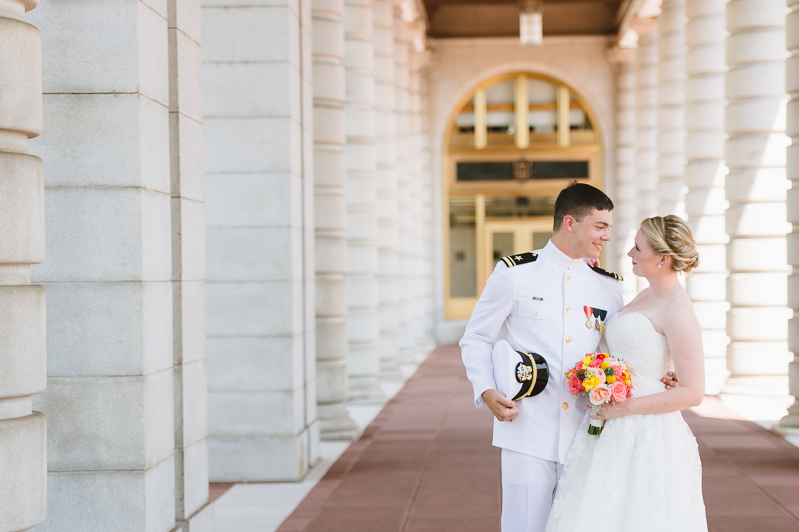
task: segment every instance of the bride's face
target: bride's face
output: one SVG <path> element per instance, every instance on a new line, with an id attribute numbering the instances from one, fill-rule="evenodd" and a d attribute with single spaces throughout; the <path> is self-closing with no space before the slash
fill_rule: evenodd
<path id="1" fill-rule="evenodd" d="M 631 257 L 633 266 L 633 273 L 638 276 L 646 277 L 657 274 L 657 266 L 661 260 L 661 256 L 655 254 L 647 238 L 640 228 L 635 235 L 634 244 L 627 256 Z"/>

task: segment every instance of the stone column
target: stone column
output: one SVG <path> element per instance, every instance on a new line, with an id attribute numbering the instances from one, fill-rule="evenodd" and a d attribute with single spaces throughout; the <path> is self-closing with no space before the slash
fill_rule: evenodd
<path id="1" fill-rule="evenodd" d="M 34 278 L 47 286 L 48 390 L 33 401 L 48 417 L 48 518 L 37 530 L 107 531 L 120 528 L 120 515 L 128 529 L 167 532 L 176 524 L 173 301 L 170 149 L 168 5 L 138 1 L 122 3 L 76 1 L 67 3 L 51 2 L 31 16 L 42 31 L 45 133 L 30 146 L 48 162 L 45 184 L 47 261 L 31 270 Z"/>
<path id="2" fill-rule="evenodd" d="M 728 240 L 724 226 L 726 203 L 724 192 L 726 169 L 724 161 L 724 116 L 725 98 L 724 94 L 726 25 L 725 21 L 727 0 L 686 0 L 686 11 L 688 22 L 685 31 L 687 50 L 685 58 L 685 131 L 685 184 L 688 188 L 685 198 L 686 214 L 700 253 L 700 267 L 686 278 L 686 287 L 702 327 L 705 361 L 706 394 L 717 395 L 726 377 L 726 315 L 729 305 L 726 301 L 726 271 L 725 248 Z"/>
<path id="3" fill-rule="evenodd" d="M 346 183 L 347 209 L 347 289 L 348 309 L 347 320 L 349 343 L 348 362 L 350 401 L 382 401 L 383 396 L 377 379 L 380 369 L 377 271 L 378 267 L 377 234 L 375 164 L 375 121 L 374 106 L 375 96 L 372 0 L 344 0 L 346 99 L 344 106 L 346 119 L 346 143 L 345 147 L 347 172 Z"/>
<path id="4" fill-rule="evenodd" d="M 424 261 L 423 243 L 424 239 L 424 194 L 423 155 L 424 137 L 422 127 L 422 99 L 421 88 L 424 65 L 426 61 L 425 54 L 413 48 L 409 57 L 410 74 L 409 93 L 410 156 L 411 158 L 409 182 L 410 186 L 409 210 L 403 211 L 404 215 L 409 217 L 409 263 L 411 310 L 412 345 L 414 362 L 419 363 L 423 360 L 425 327 L 423 275 Z"/>
<path id="5" fill-rule="evenodd" d="M 685 122 L 684 111 L 685 89 L 685 0 L 663 0 L 661 8 L 662 12 L 657 18 L 659 38 L 658 36 L 657 91 L 658 104 L 657 121 L 658 130 L 657 137 L 658 158 L 657 163 L 658 185 L 657 183 L 657 214 L 662 216 L 673 214 L 685 218 L 684 192 L 683 188 L 685 163 L 684 151 L 685 139 Z"/>
<path id="6" fill-rule="evenodd" d="M 724 186 L 729 206 L 726 213 L 726 229 L 730 239 L 726 255 L 730 276 L 727 283 L 727 298 L 731 306 L 727 316 L 727 332 L 731 339 L 727 352 L 727 366 L 731 373 L 721 393 L 735 395 L 784 397 L 787 391 L 787 364 L 788 360 L 786 290 L 787 267 L 786 248 L 786 188 L 785 81 L 785 30 L 786 8 L 782 0 L 732 0 L 727 7 L 727 24 L 726 59 L 729 69 L 726 75 L 726 93 L 728 101 L 725 116 L 725 128 L 728 135 L 725 146 L 725 157 L 729 172 Z"/>
<path id="7" fill-rule="evenodd" d="M 347 285 L 344 277 L 347 267 L 347 242 L 344 236 L 347 220 L 347 209 L 345 192 L 346 172 L 344 149 L 346 138 L 343 103 L 345 98 L 344 47 L 344 31 L 342 22 L 343 2 L 339 0 L 313 0 L 314 169 L 316 252 L 316 335 L 317 405 L 322 439 L 353 439 L 359 431 L 345 407 L 349 383 L 346 363 L 348 354 L 347 317 Z"/>
<path id="8" fill-rule="evenodd" d="M 395 100 L 397 167 L 397 211 L 404 214 L 397 217 L 398 245 L 398 274 L 397 278 L 399 293 L 398 302 L 399 320 L 398 339 L 400 363 L 413 363 L 414 348 L 413 325 L 413 300 L 411 296 L 411 219 L 407 214 L 412 207 L 411 200 L 412 144 L 410 138 L 411 119 L 410 114 L 410 37 L 407 23 L 402 18 L 402 11 L 398 2 L 394 5 L 395 84 Z"/>
<path id="9" fill-rule="evenodd" d="M 615 47 L 608 56 L 616 66 L 616 178 L 614 190 L 615 209 L 614 216 L 614 235 L 616 255 L 614 268 L 623 276 L 622 290 L 625 301 L 629 301 L 637 294 L 635 277 L 632 272 L 632 263 L 627 254 L 634 244 L 633 240 L 639 226 L 636 196 L 636 93 L 635 49 Z"/>
<path id="10" fill-rule="evenodd" d="M 634 230 L 636 233 L 641 221 L 656 214 L 657 204 L 657 163 L 658 155 L 657 146 L 658 124 L 657 118 L 658 74 L 657 70 L 658 56 L 658 36 L 656 18 L 634 19 L 632 26 L 639 36 L 635 65 L 636 90 L 635 94 L 636 116 L 636 192 L 637 214 Z M 647 286 L 646 281 L 641 278 L 636 278 L 638 291 Z"/>
<path id="11" fill-rule="evenodd" d="M 258 0 L 235 6 L 224 0 L 203 1 L 203 101 L 205 142 L 207 254 L 207 316 L 209 384 L 209 436 L 210 478 L 215 481 L 256 480 L 298 480 L 318 458 L 319 426 L 316 420 L 315 296 L 313 146 L 311 64 L 311 6 L 308 0 L 298 2 Z"/>
<path id="12" fill-rule="evenodd" d="M 184 532 L 213 530 L 213 512 L 208 500 L 208 430 L 205 310 L 205 227 L 202 104 L 201 9 L 199 0 L 168 0 L 169 48 L 169 116 L 171 199 L 173 335 L 175 423 L 175 494 L 176 524 Z"/>
<path id="13" fill-rule="evenodd" d="M 424 317 L 424 323 L 422 347 L 422 355 L 426 357 L 436 346 L 435 331 L 435 281 L 436 265 L 435 236 L 436 232 L 432 228 L 438 227 L 435 218 L 435 208 L 441 203 L 436 197 L 432 167 L 432 151 L 435 141 L 431 136 L 430 127 L 430 97 L 429 66 L 432 56 L 432 52 L 424 51 L 424 70 L 420 78 L 421 149 L 422 201 L 422 248 L 421 253 L 422 267 L 422 313 Z"/>
<path id="14" fill-rule="evenodd" d="M 789 365 L 789 392 L 796 400 L 789 410 L 788 415 L 781 420 L 780 424 L 786 427 L 799 428 L 799 399 L 799 371 L 799 224 L 799 163 L 799 107 L 796 103 L 799 99 L 799 25 L 799 0 L 788 0 L 790 12 L 786 20 L 786 41 L 790 56 L 786 63 L 786 86 L 791 98 L 787 106 L 787 132 L 791 139 L 791 144 L 787 149 L 787 177 L 791 180 L 792 186 L 787 195 L 787 219 L 792 225 L 792 230 L 787 239 L 788 260 L 793 267 L 792 273 L 788 278 L 788 305 L 793 309 L 794 317 L 789 321 L 788 334 L 789 349 L 793 354 L 793 360 Z"/>
<path id="15" fill-rule="evenodd" d="M 38 29 L 25 21 L 27 11 L 36 8 L 38 1 L 9 1 L 0 5 L 0 228 L 0 325 L 0 395 L 0 531 L 9 532 L 29 529 L 45 520 L 47 513 L 47 431 L 45 415 L 32 410 L 32 396 L 45 390 L 46 380 L 45 290 L 42 286 L 31 284 L 30 265 L 41 263 L 45 258 L 45 238 L 42 159 L 28 154 L 28 140 L 42 133 L 42 76 L 41 41 Z"/>
<path id="16" fill-rule="evenodd" d="M 378 223 L 377 242 L 378 247 L 379 323 L 380 379 L 394 380 L 403 379 L 399 367 L 398 335 L 399 317 L 397 305 L 398 300 L 397 277 L 398 272 L 397 245 L 397 169 L 396 118 L 394 113 L 395 95 L 394 34 L 393 5 L 391 0 L 373 0 L 375 77 L 375 116 L 376 126 L 375 135 L 377 207 L 376 211 Z"/>

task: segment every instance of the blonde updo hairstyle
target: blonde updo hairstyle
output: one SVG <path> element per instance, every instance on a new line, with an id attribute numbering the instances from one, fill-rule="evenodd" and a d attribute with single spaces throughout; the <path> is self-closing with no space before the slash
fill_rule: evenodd
<path id="1" fill-rule="evenodd" d="M 691 231 L 686 222 L 674 214 L 663 217 L 658 216 L 645 219 L 640 226 L 643 233 L 647 238 L 655 254 L 671 256 L 671 266 L 674 271 L 687 273 L 699 266 L 699 254 Z"/>

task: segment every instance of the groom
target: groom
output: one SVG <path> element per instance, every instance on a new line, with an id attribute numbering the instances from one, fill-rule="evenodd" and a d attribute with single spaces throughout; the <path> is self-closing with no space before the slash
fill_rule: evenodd
<path id="1" fill-rule="evenodd" d="M 572 441 L 586 411 L 585 401 L 571 396 L 564 375 L 565 370 L 573 366 L 588 353 L 597 351 L 602 336 L 596 321 L 605 321 L 622 309 L 623 303 L 618 275 L 587 264 L 585 260 L 598 259 L 603 245 L 608 241 L 614 205 L 608 196 L 598 189 L 586 184 L 572 183 L 558 194 L 555 206 L 554 235 L 543 249 L 506 258 L 500 261 L 488 280 L 460 342 L 463 361 L 474 390 L 476 407 L 487 406 L 495 416 L 493 445 L 502 448 L 502 532 L 538 532 L 544 530 L 556 485 Z M 491 351 L 500 329 L 513 349 L 541 354 L 548 362 L 550 379 L 542 394 L 514 402 L 498 391 L 493 374 Z"/>

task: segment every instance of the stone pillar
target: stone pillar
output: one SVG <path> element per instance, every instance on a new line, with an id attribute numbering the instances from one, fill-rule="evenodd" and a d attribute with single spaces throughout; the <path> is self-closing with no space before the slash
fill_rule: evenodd
<path id="1" fill-rule="evenodd" d="M 314 156 L 314 169 L 316 252 L 316 331 L 317 405 L 322 439 L 354 439 L 359 429 L 350 417 L 345 405 L 348 395 L 347 355 L 348 351 L 347 322 L 347 285 L 344 277 L 347 267 L 347 242 L 344 236 L 347 220 L 347 209 L 345 192 L 346 172 L 344 149 L 346 138 L 343 103 L 345 98 L 344 47 L 344 31 L 342 23 L 343 2 L 339 0 L 313 0 L 313 12 Z"/>
<path id="2" fill-rule="evenodd" d="M 420 78 L 420 97 L 421 101 L 420 114 L 421 140 L 422 212 L 423 210 L 421 235 L 422 241 L 421 259 L 422 291 L 422 314 L 424 318 L 424 324 L 422 344 L 422 355 L 426 357 L 436 346 L 435 333 L 435 285 L 436 263 L 435 236 L 436 232 L 428 229 L 440 226 L 436 223 L 435 208 L 441 204 L 440 199 L 436 197 L 436 190 L 434 186 L 432 166 L 432 148 L 435 142 L 431 136 L 430 127 L 430 99 L 429 66 L 432 56 L 432 52 L 424 51 L 424 70 Z"/>
<path id="3" fill-rule="evenodd" d="M 799 0 L 788 0 L 790 12 L 786 20 L 786 41 L 790 56 L 786 63 L 786 86 L 791 98 L 787 106 L 787 132 L 791 139 L 791 144 L 787 149 L 787 177 L 791 180 L 792 186 L 787 195 L 787 219 L 793 226 L 787 240 L 788 259 L 793 268 L 792 272 L 788 279 L 788 304 L 793 310 L 795 316 L 789 321 L 788 334 L 789 348 L 793 355 L 793 360 L 789 365 L 789 392 L 795 399 L 799 399 L 799 224 L 799 163 L 799 107 L 796 103 L 799 99 L 799 29 Z M 788 415 L 781 420 L 780 424 L 787 427 L 799 428 L 799 401 L 795 401 L 789 409 Z"/>
<path id="4" fill-rule="evenodd" d="M 200 0 L 168 0 L 169 48 L 169 118 L 171 193 L 173 336 L 175 422 L 175 496 L 176 524 L 184 532 L 213 530 L 213 514 L 208 499 L 207 385 L 205 313 L 205 229 L 202 103 L 201 11 Z"/>
<path id="5" fill-rule="evenodd" d="M 397 277 L 398 272 L 397 245 L 397 169 L 396 118 L 394 113 L 395 95 L 394 34 L 393 5 L 391 0 L 372 0 L 374 27 L 373 37 L 375 64 L 375 115 L 376 127 L 375 134 L 377 209 L 378 230 L 377 234 L 378 256 L 379 329 L 380 379 L 394 380 L 403 379 L 399 367 L 398 335 L 399 317 L 397 305 L 398 300 Z"/>
<path id="6" fill-rule="evenodd" d="M 636 192 L 637 214 L 635 225 L 636 233 L 642 219 L 655 215 L 657 207 L 657 161 L 658 157 L 657 144 L 658 126 L 657 122 L 658 52 L 657 42 L 658 38 L 656 19 L 646 18 L 633 20 L 633 27 L 639 36 L 635 65 L 636 90 L 635 94 L 636 116 Z M 636 278 L 638 291 L 646 287 L 646 281 L 642 278 Z"/>
<path id="7" fill-rule="evenodd" d="M 414 363 L 413 310 L 413 300 L 411 296 L 412 281 L 411 272 L 411 220 L 407 213 L 412 209 L 411 202 L 412 143 L 410 137 L 411 120 L 410 113 L 410 37 L 407 23 L 402 18 L 402 11 L 399 3 L 395 3 L 394 10 L 395 80 L 395 100 L 397 167 L 397 209 L 399 214 L 397 220 L 398 244 L 398 274 L 397 279 L 399 294 L 398 301 L 399 321 L 398 336 L 399 356 L 401 363 Z"/>
<path id="8" fill-rule="evenodd" d="M 318 458 L 319 426 L 316 420 L 315 296 L 313 146 L 311 64 L 311 6 L 308 0 L 298 2 L 258 0 L 235 6 L 224 0 L 203 1 L 203 99 L 205 144 L 207 255 L 207 317 L 209 384 L 209 436 L 210 478 L 215 481 L 298 480 Z"/>
<path id="9" fill-rule="evenodd" d="M 409 122 L 410 168 L 409 185 L 410 183 L 408 210 L 403 211 L 404 216 L 410 217 L 408 243 L 410 287 L 411 325 L 413 360 L 417 363 L 423 361 L 425 328 L 424 297 L 424 251 L 423 247 L 424 235 L 424 202 L 423 147 L 425 141 L 422 128 L 422 100 L 421 87 L 426 58 L 424 53 L 412 48 L 409 58 Z"/>
<path id="10" fill-rule="evenodd" d="M 726 169 L 724 161 L 724 116 L 725 98 L 724 94 L 726 25 L 725 21 L 727 0 L 686 0 L 686 11 L 688 22 L 685 31 L 687 50 L 685 58 L 686 79 L 685 84 L 685 184 L 688 188 L 685 198 L 686 214 L 700 253 L 700 267 L 686 278 L 686 287 L 702 327 L 705 361 L 706 394 L 717 395 L 726 377 L 726 315 L 729 305 L 726 301 L 726 271 L 725 248 L 728 240 L 724 226 L 726 203 L 724 192 Z"/>
<path id="11" fill-rule="evenodd" d="M 344 106 L 346 119 L 346 141 L 347 251 L 347 271 L 346 275 L 348 307 L 347 321 L 349 342 L 348 366 L 349 378 L 349 397 L 351 401 L 382 401 L 383 395 L 377 379 L 380 369 L 377 272 L 378 268 L 376 199 L 375 164 L 375 121 L 374 106 L 375 96 L 372 0 L 344 0 L 346 99 Z"/>
<path id="12" fill-rule="evenodd" d="M 683 188 L 685 163 L 684 151 L 685 139 L 685 119 L 684 115 L 685 85 L 685 0 L 662 0 L 661 13 L 657 18 L 658 30 L 657 96 L 658 101 L 657 124 L 658 128 L 657 137 L 658 158 L 657 163 L 658 182 L 657 187 L 657 214 L 662 216 L 673 214 L 685 218 L 684 192 Z"/>
<path id="13" fill-rule="evenodd" d="M 45 520 L 47 513 L 47 429 L 45 415 L 32 410 L 32 396 L 45 390 L 46 380 L 45 290 L 42 286 L 31 284 L 30 265 L 41 263 L 45 258 L 45 237 L 42 159 L 28 154 L 28 140 L 42 133 L 42 74 L 40 30 L 25 21 L 27 11 L 36 8 L 38 1 L 11 1 L 0 4 L 0 228 L 0 325 L 0 395 L 0 532 L 10 532 L 29 529 Z"/>
<path id="14" fill-rule="evenodd" d="M 635 277 L 632 272 L 632 263 L 627 254 L 634 244 L 633 240 L 639 226 L 636 196 L 636 91 L 635 49 L 615 47 L 609 54 L 611 60 L 616 66 L 616 177 L 614 189 L 615 210 L 614 215 L 615 265 L 611 266 L 623 276 L 622 290 L 625 301 L 629 301 L 637 294 Z"/>
<path id="15" fill-rule="evenodd" d="M 725 116 L 725 128 L 728 135 L 725 145 L 725 158 L 729 171 L 725 186 L 729 207 L 726 212 L 726 229 L 730 239 L 726 256 L 730 274 L 727 284 L 727 298 L 731 306 L 727 316 L 727 332 L 731 339 L 727 352 L 727 366 L 731 373 L 721 393 L 748 396 L 745 400 L 751 403 L 752 395 L 784 397 L 787 391 L 787 322 L 789 315 L 786 297 L 787 260 L 786 255 L 786 188 L 785 81 L 785 30 L 786 8 L 782 0 L 732 0 L 727 7 L 727 24 L 726 59 L 729 69 L 726 75 L 726 93 L 728 101 Z"/>
<path id="16" fill-rule="evenodd" d="M 47 285 L 48 390 L 34 399 L 34 404 L 48 415 L 48 518 L 37 530 L 107 531 L 120 528 L 120 515 L 128 529 L 166 532 L 175 528 L 175 442 L 172 245 L 171 206 L 168 15 L 167 5 L 138 1 L 122 3 L 76 1 L 67 3 L 51 2 L 31 17 L 42 31 L 45 133 L 30 146 L 48 162 L 45 185 L 47 261 L 31 270 L 34 278 Z"/>

